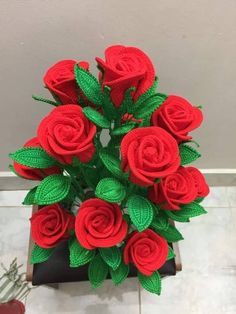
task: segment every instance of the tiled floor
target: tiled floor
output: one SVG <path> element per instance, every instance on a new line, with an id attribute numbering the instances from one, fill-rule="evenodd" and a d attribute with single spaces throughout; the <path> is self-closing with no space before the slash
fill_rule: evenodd
<path id="1" fill-rule="evenodd" d="M 178 314 L 236 314 L 236 309 L 236 187 L 219 187 L 211 189 L 211 194 L 205 202 L 205 207 L 208 211 L 207 215 L 193 219 L 190 224 L 177 224 L 186 239 L 180 243 L 183 271 L 175 277 L 170 277 L 163 280 L 163 289 L 160 297 L 139 290 L 137 279 L 129 279 L 119 287 L 115 287 L 107 280 L 103 287 L 92 291 L 88 282 L 65 284 L 61 284 L 59 290 L 46 287 L 40 287 L 33 290 L 28 297 L 26 306 L 28 314 L 72 314 L 76 313 L 85 314 L 99 313 L 104 314 L 119 314 L 123 311 L 130 314 L 152 314 L 156 313 L 169 314 L 173 313 Z M 29 228 L 28 220 L 30 216 L 31 208 L 20 205 L 24 192 L 0 192 L 0 261 L 7 265 L 16 255 L 21 263 L 26 263 Z"/>

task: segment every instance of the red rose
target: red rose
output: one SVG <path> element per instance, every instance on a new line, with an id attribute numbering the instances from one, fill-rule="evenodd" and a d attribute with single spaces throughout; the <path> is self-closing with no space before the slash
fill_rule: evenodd
<path id="1" fill-rule="evenodd" d="M 75 230 L 76 236 L 80 244 L 87 249 L 91 250 L 92 249 L 102 247 L 111 247 L 121 242 L 125 237 L 127 233 L 128 227 L 127 223 L 122 217 L 122 213 L 120 207 L 116 204 L 108 203 L 102 200 L 97 198 L 92 198 L 94 199 L 89 199 L 82 203 L 79 209 L 78 213 L 76 217 Z"/>
<path id="2" fill-rule="evenodd" d="M 153 275 L 151 274 L 160 268 L 166 261 L 168 253 L 168 245 L 166 240 L 152 230 L 151 229 L 147 229 L 140 233 L 136 231 L 132 232 L 126 243 L 124 250 L 124 263 L 126 264 L 133 263 L 137 268 L 140 272 L 147 276 Z"/>
<path id="3" fill-rule="evenodd" d="M 69 232 L 74 229 L 75 217 L 71 214 L 63 209 L 57 204 L 46 206 L 40 209 L 32 215 L 31 219 L 31 227 L 32 237 L 36 244 L 43 248 L 51 248 L 56 246 L 60 242 L 65 239 L 66 239 L 70 236 Z"/>
<path id="4" fill-rule="evenodd" d="M 119 45 L 109 47 L 105 51 L 105 61 L 97 57 L 96 60 L 103 73 L 101 78 L 103 86 L 109 86 L 111 89 L 111 97 L 113 102 L 116 107 L 120 106 L 123 100 L 125 91 L 131 87 L 135 87 L 136 89 L 133 95 L 133 99 L 136 101 L 140 95 L 141 95 L 146 91 L 153 85 L 155 78 L 155 71 L 152 63 L 148 56 L 144 52 L 137 48 L 133 47 L 127 47 Z"/>
<path id="5" fill-rule="evenodd" d="M 145 128 L 138 128 L 133 130 L 126 134 L 122 140 L 121 145 L 122 168 L 125 172 L 130 171 L 130 180 L 134 183 L 143 186 L 148 186 L 154 184 L 155 179 L 163 177 L 176 171 L 180 164 L 180 160 L 178 146 L 176 140 L 166 131 L 158 127 L 147 127 Z"/>
<path id="6" fill-rule="evenodd" d="M 200 171 L 194 167 L 186 167 L 185 169 L 191 174 L 194 180 L 197 191 L 197 197 L 206 197 L 209 193 L 209 187 L 204 177 Z"/>
<path id="7" fill-rule="evenodd" d="M 68 104 L 72 103 L 74 104 L 78 103 L 78 97 L 79 89 L 77 84 L 75 80 L 74 71 L 74 67 L 77 62 L 78 65 L 88 71 L 89 65 L 87 62 L 83 61 L 79 62 L 72 60 L 62 60 L 53 65 L 51 68 L 49 68 L 44 77 L 44 82 L 47 88 L 55 95 L 60 99 L 63 104 Z"/>
<path id="8" fill-rule="evenodd" d="M 187 141 L 193 138 L 187 133 L 199 127 L 202 122 L 203 118 L 202 112 L 197 108 L 191 105 L 188 101 L 181 97 L 172 95 L 167 98 L 164 102 L 152 115 L 151 121 L 154 126 L 158 126 L 163 128 L 172 134 L 176 138 L 178 142 Z"/>
<path id="9" fill-rule="evenodd" d="M 20 176 L 30 180 L 41 180 L 46 176 L 61 172 L 60 168 L 56 166 L 45 169 L 32 168 L 18 163 L 14 161 L 13 165 L 15 172 Z M 40 145 L 38 139 L 35 137 L 26 142 L 24 145 L 24 147 L 40 147 Z"/>
<path id="10" fill-rule="evenodd" d="M 187 171 L 184 167 L 180 167 L 175 173 L 167 175 L 165 178 L 161 179 L 160 183 L 156 184 L 150 188 L 149 193 L 149 198 L 155 203 L 162 205 L 162 209 L 175 210 L 179 210 L 181 204 L 186 204 L 190 203 L 196 199 L 197 195 L 197 190 L 192 176 L 189 171 Z"/>
<path id="11" fill-rule="evenodd" d="M 95 151 L 95 147 L 93 143 L 93 138 L 96 133 L 96 126 L 86 118 L 83 113 L 82 108 L 78 105 L 68 105 L 64 106 L 59 106 L 52 110 L 41 122 L 38 128 L 38 138 L 41 145 L 47 152 L 62 163 L 71 164 L 73 157 L 77 157 L 82 162 L 88 162 L 92 157 Z"/>

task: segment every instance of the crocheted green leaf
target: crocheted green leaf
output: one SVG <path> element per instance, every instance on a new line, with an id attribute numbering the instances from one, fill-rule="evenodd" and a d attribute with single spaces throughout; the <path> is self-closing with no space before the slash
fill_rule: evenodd
<path id="1" fill-rule="evenodd" d="M 111 135 L 122 135 L 127 133 L 135 127 L 136 123 L 134 122 L 129 122 L 125 124 L 124 124 L 121 126 L 111 131 Z"/>
<path id="2" fill-rule="evenodd" d="M 152 86 L 144 93 L 139 97 L 135 104 L 135 107 L 140 105 L 142 103 L 147 99 L 151 97 L 152 95 L 156 94 L 156 90 L 158 85 L 158 77 L 155 77 L 155 80 Z"/>
<path id="3" fill-rule="evenodd" d="M 69 250 L 70 267 L 78 267 L 86 264 L 92 260 L 94 258 L 95 254 L 95 250 L 87 250 L 80 245 L 76 237 L 72 237 L 68 242 Z"/>
<path id="4" fill-rule="evenodd" d="M 168 253 L 167 260 L 173 259 L 175 256 L 175 254 L 172 248 L 169 246 L 168 249 Z"/>
<path id="5" fill-rule="evenodd" d="M 16 162 L 29 167 L 36 168 L 48 168 L 53 166 L 57 164 L 57 161 L 53 158 L 47 154 L 48 153 L 41 148 L 37 147 L 24 147 L 14 152 L 9 154 L 9 157 Z"/>
<path id="6" fill-rule="evenodd" d="M 198 216 L 204 214 L 208 213 L 207 212 L 201 205 L 195 202 L 193 202 L 189 204 L 182 205 L 180 210 L 176 211 L 176 216 L 186 218 L 190 218 Z"/>
<path id="7" fill-rule="evenodd" d="M 180 144 L 179 146 L 179 150 L 181 161 L 181 165 L 185 165 L 191 163 L 200 157 L 201 157 L 201 155 L 197 150 L 186 144 Z"/>
<path id="8" fill-rule="evenodd" d="M 166 98 L 159 94 L 154 94 L 156 95 L 153 95 L 147 99 L 142 103 L 135 108 L 134 117 L 138 119 L 143 118 L 145 118 L 149 116 L 163 103 Z"/>
<path id="9" fill-rule="evenodd" d="M 90 102 L 99 106 L 102 106 L 103 100 L 103 96 L 102 92 L 101 87 L 97 79 L 91 74 L 87 71 L 80 67 L 76 64 L 74 68 L 75 78 L 78 85 L 84 94 Z"/>
<path id="10" fill-rule="evenodd" d="M 34 244 L 34 246 L 32 250 L 30 262 L 32 264 L 41 263 L 47 261 L 52 254 L 54 250 L 54 248 L 51 248 L 47 249 L 39 247 L 37 244 Z"/>
<path id="11" fill-rule="evenodd" d="M 141 196 L 137 195 L 133 195 L 128 198 L 127 205 L 129 214 L 132 222 L 137 228 L 139 232 L 140 232 L 146 229 L 151 223 L 153 219 L 153 215 L 154 215 L 152 203 L 147 199 Z"/>
<path id="12" fill-rule="evenodd" d="M 25 197 L 23 202 L 21 203 L 24 205 L 31 205 L 35 204 L 35 201 L 34 200 L 37 188 L 37 186 L 33 188 L 27 193 L 27 195 Z"/>
<path id="13" fill-rule="evenodd" d="M 100 255 L 101 254 L 97 254 L 92 260 L 89 265 L 88 272 L 88 274 L 89 280 L 93 288 L 96 288 L 102 285 L 108 274 L 108 270 L 109 270 L 108 266 L 104 261 Z"/>
<path id="14" fill-rule="evenodd" d="M 111 88 L 107 86 L 104 86 L 103 93 L 104 91 L 103 97 L 104 95 L 103 104 L 103 109 L 107 118 L 110 120 L 118 118 L 117 117 L 117 109 L 113 104 L 110 96 Z"/>
<path id="15" fill-rule="evenodd" d="M 37 189 L 34 200 L 36 204 L 41 205 L 51 204 L 56 203 L 62 200 L 66 197 L 69 192 L 71 183 L 71 181 L 70 177 L 64 176 L 61 174 L 55 174 L 47 177 L 42 180 Z"/>
<path id="16" fill-rule="evenodd" d="M 130 87 L 130 88 L 126 90 L 124 97 L 124 98 L 121 105 L 118 110 L 121 116 L 128 112 L 128 113 L 132 113 L 134 109 L 134 101 L 132 95 L 135 90 L 135 87 Z"/>
<path id="17" fill-rule="evenodd" d="M 83 107 L 83 112 L 88 119 L 98 126 L 102 128 L 108 129 L 110 126 L 110 122 L 101 114 L 97 111 L 90 107 L 85 107 L 84 109 Z"/>
<path id="18" fill-rule="evenodd" d="M 174 226 L 170 225 L 169 226 L 167 230 L 161 230 L 159 229 L 157 230 L 152 226 L 155 231 L 162 236 L 169 242 L 176 242 L 182 240 L 183 240 L 183 236 L 181 234 Z"/>
<path id="19" fill-rule="evenodd" d="M 139 272 L 138 273 L 138 278 L 141 285 L 144 289 L 152 293 L 159 295 L 161 294 L 161 277 L 158 271 L 156 271 L 150 276 L 146 276 Z"/>
<path id="20" fill-rule="evenodd" d="M 129 266 L 121 262 L 119 266 L 116 270 L 110 269 L 111 278 L 114 284 L 117 285 L 121 284 L 127 277 L 129 273 Z"/>
<path id="21" fill-rule="evenodd" d="M 104 150 L 102 150 L 99 152 L 99 156 L 105 166 L 112 174 L 118 178 L 123 179 L 128 179 L 128 174 L 123 172 L 120 167 L 120 163 L 119 159 L 108 153 Z"/>
<path id="22" fill-rule="evenodd" d="M 125 197 L 126 196 L 126 192 L 125 188 L 120 182 L 113 178 L 105 178 L 101 180 L 100 180 L 96 188 L 95 193 L 95 194 L 97 197 L 109 202 L 114 203 L 118 203 L 122 201 Z"/>
<path id="23" fill-rule="evenodd" d="M 108 248 L 99 248 L 99 251 L 103 259 L 107 264 L 109 266 L 114 270 L 116 270 L 119 266 L 121 262 L 121 252 L 119 248 L 115 246 Z"/>
<path id="24" fill-rule="evenodd" d="M 160 213 L 159 215 L 154 218 L 151 224 L 152 227 L 156 230 L 164 230 L 164 231 L 168 229 L 169 225 L 168 219 L 164 214 Z"/>
<path id="25" fill-rule="evenodd" d="M 37 101 L 43 102 L 54 106 L 57 106 L 61 103 L 48 99 L 45 98 L 40 96 L 32 95 L 32 98 Z"/>
<path id="26" fill-rule="evenodd" d="M 180 222 L 188 222 L 190 221 L 188 217 L 184 217 L 180 215 L 179 216 L 177 211 L 174 211 L 166 210 L 166 216 L 173 220 Z"/>
<path id="27" fill-rule="evenodd" d="M 204 197 L 198 197 L 195 201 L 195 202 L 200 203 L 204 200 Z"/>

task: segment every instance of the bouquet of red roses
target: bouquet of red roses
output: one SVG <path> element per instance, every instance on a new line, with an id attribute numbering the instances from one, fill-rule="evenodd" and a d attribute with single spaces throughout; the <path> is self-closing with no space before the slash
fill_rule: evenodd
<path id="1" fill-rule="evenodd" d="M 31 263 L 40 263 L 47 260 L 62 241 L 68 241 L 70 267 L 79 267 L 88 263 L 88 277 L 93 287 L 99 287 L 109 274 L 114 284 L 119 284 L 127 278 L 131 263 L 136 267 L 139 281 L 144 288 L 153 293 L 160 294 L 161 288 L 161 279 L 158 271 L 174 254 L 170 244 L 183 238 L 179 231 L 169 221 L 188 222 L 190 218 L 206 213 L 200 203 L 209 192 L 207 183 L 199 170 L 191 166 L 186 166 L 201 156 L 192 145 L 197 145 L 188 133 L 199 127 L 203 119 L 202 110 L 181 97 L 157 92 L 158 80 L 152 63 L 148 56 L 138 48 L 116 45 L 105 49 L 105 60 L 96 57 L 99 75 L 97 80 L 89 71 L 89 64 L 84 61 L 64 60 L 57 63 L 45 73 L 44 82 L 54 100 L 33 96 L 35 100 L 41 101 L 55 106 L 39 124 L 36 137 L 27 141 L 24 147 L 9 155 L 14 162 L 11 168 L 18 176 L 28 179 L 40 181 L 38 185 L 29 191 L 23 203 L 28 205 L 35 204 L 39 205 L 39 209 L 31 218 L 32 237 L 35 242 L 31 259 Z"/>

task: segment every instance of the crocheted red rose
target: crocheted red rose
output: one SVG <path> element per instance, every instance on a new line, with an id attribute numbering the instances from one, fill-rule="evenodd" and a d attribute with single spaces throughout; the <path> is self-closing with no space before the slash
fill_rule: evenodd
<path id="1" fill-rule="evenodd" d="M 197 191 L 194 180 L 190 172 L 183 167 L 180 167 L 175 173 L 167 175 L 165 178 L 161 179 L 160 183 L 156 184 L 150 188 L 149 193 L 149 197 L 153 202 L 161 205 L 163 209 L 175 210 L 179 210 L 181 204 L 186 204 L 190 203 L 196 199 L 197 195 Z"/>
<path id="2" fill-rule="evenodd" d="M 93 138 L 96 133 L 96 126 L 86 118 L 83 113 L 82 108 L 78 105 L 68 105 L 64 106 L 59 106 L 52 110 L 51 113 L 42 120 L 38 128 L 38 138 L 41 145 L 47 152 L 61 162 L 67 164 L 71 164 L 73 157 L 77 157 L 82 162 L 88 162 L 92 157 L 95 151 L 95 147 L 93 143 Z"/>
<path id="3" fill-rule="evenodd" d="M 152 230 L 151 229 L 147 229 L 140 233 L 136 231 L 133 231 L 127 241 L 124 250 L 124 263 L 126 264 L 133 263 L 141 273 L 148 276 L 152 275 L 152 273 L 160 268 L 166 261 L 168 253 L 168 245 L 166 240 Z"/>
<path id="4" fill-rule="evenodd" d="M 127 233 L 128 227 L 127 223 L 122 217 L 122 213 L 120 207 L 116 204 L 108 203 L 102 200 L 97 198 L 87 200 L 81 204 L 78 213 L 76 217 L 75 228 L 76 237 L 81 245 L 85 248 L 90 250 L 95 248 L 104 247 L 111 247 L 121 242 L 125 237 Z"/>
<path id="5" fill-rule="evenodd" d="M 43 248 L 50 248 L 54 247 L 63 240 L 68 238 L 70 231 L 74 229 L 75 217 L 71 214 L 63 209 L 57 204 L 46 206 L 40 209 L 35 213 L 32 216 L 30 220 L 31 222 L 31 227 L 32 237 L 36 244 Z"/>
<path id="6" fill-rule="evenodd" d="M 194 167 L 186 167 L 185 169 L 191 174 L 194 180 L 197 191 L 197 197 L 206 197 L 209 193 L 209 187 L 204 177 L 200 171 Z"/>
<path id="7" fill-rule="evenodd" d="M 137 48 L 133 47 L 127 47 L 120 45 L 116 45 L 110 47 L 105 50 L 105 61 L 97 57 L 96 60 L 98 64 L 102 71 L 102 75 L 101 78 L 103 86 L 109 86 L 111 89 L 111 98 L 113 102 L 116 107 L 120 106 L 121 103 L 124 97 L 124 94 L 127 89 L 131 87 L 135 87 L 136 88 L 133 94 L 133 99 L 135 100 L 152 86 L 154 82 L 155 78 L 155 71 L 152 63 L 148 56 L 144 52 Z"/>
<path id="8" fill-rule="evenodd" d="M 188 101 L 181 97 L 172 95 L 167 98 L 164 102 L 152 115 L 151 121 L 153 125 L 158 126 L 163 128 L 172 134 L 176 138 L 178 142 L 187 141 L 193 138 L 187 133 L 199 127 L 203 119 L 203 115 L 200 109 L 191 105 Z"/>
<path id="9" fill-rule="evenodd" d="M 74 71 L 74 67 L 77 62 L 78 65 L 88 71 L 89 66 L 88 62 L 83 61 L 79 62 L 72 60 L 63 60 L 58 62 L 48 69 L 43 79 L 46 86 L 50 91 L 60 99 L 63 104 L 68 104 L 72 103 L 76 104 L 78 101 L 78 97 L 79 89 L 75 80 Z"/>
<path id="10" fill-rule="evenodd" d="M 130 171 L 130 180 L 134 183 L 143 186 L 148 186 L 154 184 L 155 179 L 163 177 L 176 171 L 180 164 L 179 149 L 176 140 L 166 131 L 158 127 L 148 127 L 144 128 L 138 128 L 133 130 L 126 134 L 122 140 L 121 145 L 122 168 L 124 172 Z"/>
<path id="11" fill-rule="evenodd" d="M 46 176 L 61 172 L 60 168 L 56 166 L 45 169 L 41 169 L 33 168 L 20 164 L 14 161 L 13 164 L 14 169 L 16 173 L 20 176 L 30 180 L 41 180 Z M 40 147 L 40 144 L 37 138 L 35 137 L 26 142 L 24 145 L 24 147 Z"/>

